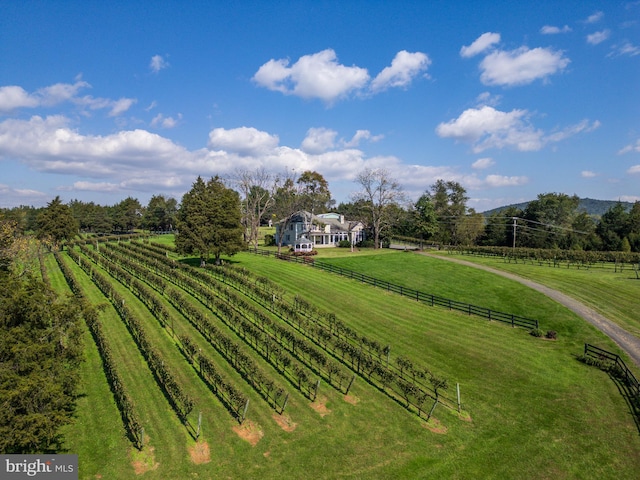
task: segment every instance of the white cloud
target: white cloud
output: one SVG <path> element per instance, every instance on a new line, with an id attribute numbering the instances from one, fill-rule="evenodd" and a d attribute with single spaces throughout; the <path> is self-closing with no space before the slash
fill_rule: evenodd
<path id="1" fill-rule="evenodd" d="M 620 150 L 619 149 L 618 154 L 623 154 L 631 152 L 640 152 L 640 139 L 639 139 L 633 144 L 631 144 L 624 147 Z"/>
<path id="2" fill-rule="evenodd" d="M 513 176 L 491 175 L 487 175 L 484 182 L 486 186 L 494 188 L 499 187 L 520 186 L 528 183 L 529 181 L 528 177 L 524 176 Z"/>
<path id="3" fill-rule="evenodd" d="M 542 149 L 546 144 L 560 141 L 582 132 L 588 132 L 592 131 L 600 126 L 600 122 L 584 120 L 577 124 L 564 128 L 562 131 L 547 135 L 541 130 L 534 127 L 528 120 L 529 111 L 515 109 L 510 112 L 503 112 L 489 106 L 465 110 L 459 117 L 448 122 L 439 124 L 436 129 L 436 133 L 442 138 L 452 138 L 456 140 L 472 144 L 473 152 L 478 153 L 491 148 L 513 148 L 519 151 L 536 151 Z"/>
<path id="4" fill-rule="evenodd" d="M 9 112 L 16 109 L 25 107 L 32 108 L 39 105 L 38 99 L 31 95 L 22 88 L 18 86 L 5 86 L 0 88 L 0 112 Z"/>
<path id="5" fill-rule="evenodd" d="M 304 98 L 319 98 L 329 103 L 346 96 L 353 91 L 361 89 L 369 82 L 369 75 L 366 69 L 355 66 L 349 67 L 338 63 L 336 54 L 331 48 L 317 53 L 300 57 L 297 62 L 289 67 L 289 60 L 284 59 L 276 60 L 272 59 L 260 67 L 253 78 L 256 83 L 263 87 L 289 95 L 295 95 Z"/>
<path id="6" fill-rule="evenodd" d="M 513 110 L 509 112 L 502 112 L 487 105 L 477 109 L 473 108 L 465 110 L 459 117 L 448 122 L 439 124 L 436 129 L 436 133 L 441 137 L 454 139 L 473 144 L 473 151 L 478 153 L 490 148 L 501 148 L 509 146 L 521 151 L 539 150 L 542 146 L 543 132 L 535 129 L 525 120 L 529 113 L 525 110 Z"/>
<path id="7" fill-rule="evenodd" d="M 640 165 L 635 165 L 631 167 L 627 170 L 628 175 L 629 174 L 640 174 Z"/>
<path id="8" fill-rule="evenodd" d="M 586 170 L 581 172 L 581 177 L 586 178 L 593 178 L 597 176 L 598 176 L 598 174 L 592 171 L 591 171 Z"/>
<path id="9" fill-rule="evenodd" d="M 584 22 L 590 24 L 596 23 L 600 21 L 604 16 L 604 14 L 602 11 L 598 11 L 588 17 Z"/>
<path id="10" fill-rule="evenodd" d="M 611 52 L 607 55 L 608 57 L 629 56 L 634 57 L 632 56 L 640 55 L 640 47 L 636 46 L 628 41 L 620 45 L 614 45 L 611 50 Z"/>
<path id="11" fill-rule="evenodd" d="M 30 94 L 21 87 L 17 86 L 10 86 L 0 87 L 0 112 L 9 112 L 18 108 L 50 107 L 66 101 L 74 99 L 80 89 L 90 87 L 89 83 L 82 81 L 78 81 L 72 84 L 59 83 L 39 89 L 35 92 Z"/>
<path id="12" fill-rule="evenodd" d="M 241 127 L 233 129 L 215 128 L 209 134 L 209 147 L 216 149 L 221 149 L 229 152 L 236 153 L 241 156 L 253 156 L 267 153 L 274 149 L 278 146 L 279 140 L 278 135 L 271 135 L 266 132 L 258 130 L 252 127 Z"/>
<path id="13" fill-rule="evenodd" d="M 357 130 L 351 140 L 342 142 L 343 146 L 348 148 L 360 146 L 359 145 L 362 140 L 368 140 L 373 143 L 374 143 L 384 138 L 384 135 L 371 135 L 370 130 Z"/>
<path id="14" fill-rule="evenodd" d="M 562 28 L 555 26 L 545 25 L 540 29 L 540 33 L 548 35 L 553 34 L 567 33 L 572 31 L 572 30 L 568 25 L 564 25 Z"/>
<path id="15" fill-rule="evenodd" d="M 301 145 L 302 150 L 307 153 L 314 154 L 318 154 L 326 152 L 326 151 L 334 148 L 335 144 L 335 139 L 337 135 L 337 132 L 333 130 L 325 128 L 311 128 L 307 131 L 307 135 Z"/>
<path id="16" fill-rule="evenodd" d="M 495 161 L 492 158 L 488 157 L 484 157 L 486 158 L 481 158 L 477 160 L 472 164 L 472 168 L 480 170 L 489 168 L 494 165 L 495 165 Z"/>
<path id="17" fill-rule="evenodd" d="M 30 167 L 39 171 L 82 175 L 90 177 L 99 177 L 107 175 L 126 175 L 133 170 L 150 168 L 158 171 L 173 162 L 178 162 L 189 155 L 186 150 L 167 139 L 143 130 L 122 131 L 108 136 L 82 135 L 68 127 L 68 120 L 61 116 L 51 116 L 44 118 L 35 115 L 29 121 L 12 119 L 0 123 L 0 158 L 11 158 L 20 159 Z"/>
<path id="18" fill-rule="evenodd" d="M 489 105 L 490 106 L 496 106 L 502 101 L 502 96 L 489 93 L 490 92 L 483 92 L 477 96 L 476 101 L 479 106 Z"/>
<path id="19" fill-rule="evenodd" d="M 607 29 L 600 31 L 587 35 L 586 40 L 588 44 L 595 45 L 600 44 L 609 38 L 611 32 Z"/>
<path id="20" fill-rule="evenodd" d="M 155 55 L 151 58 L 150 62 L 149 67 L 153 73 L 157 73 L 161 70 L 166 68 L 169 67 L 169 63 L 160 55 Z"/>
<path id="21" fill-rule="evenodd" d="M 384 68 L 374 79 L 371 83 L 370 87 L 373 92 L 379 92 L 392 87 L 404 87 L 410 84 L 414 78 L 429 67 L 431 61 L 426 54 L 419 52 L 411 53 L 404 50 L 398 52 L 392 61 L 391 66 Z"/>
<path id="22" fill-rule="evenodd" d="M 121 185 L 119 184 L 107 182 L 99 182 L 77 181 L 79 182 L 74 182 L 73 187 L 74 190 L 83 191 L 106 192 L 116 192 L 121 189 Z"/>
<path id="23" fill-rule="evenodd" d="M 49 198 L 47 194 L 36 190 L 14 188 L 5 184 L 0 184 L 0 208 L 11 208 L 20 205 L 32 205 L 42 203 Z"/>
<path id="24" fill-rule="evenodd" d="M 486 56 L 479 65 L 482 71 L 481 80 L 485 85 L 499 85 L 508 86 L 528 84 L 538 79 L 545 79 L 549 76 L 563 70 L 571 61 L 560 51 L 555 51 L 549 48 L 538 48 L 530 49 L 524 46 L 511 51 L 495 51 Z"/>
<path id="25" fill-rule="evenodd" d="M 500 43 L 500 34 L 498 33 L 486 32 L 481 35 L 470 45 L 461 47 L 460 54 L 463 58 L 468 58 L 476 55 L 483 52 L 488 49 L 495 44 Z"/>
<path id="26" fill-rule="evenodd" d="M 640 202 L 640 196 L 630 195 L 621 195 L 617 200 L 624 202 L 629 202 L 631 203 Z"/>
<path id="27" fill-rule="evenodd" d="M 317 53 L 303 56 L 291 65 L 288 59 L 270 60 L 261 66 L 252 78 L 255 83 L 270 90 L 306 98 L 317 98 L 331 104 L 352 94 L 364 94 L 368 92 L 375 94 L 394 87 L 407 87 L 419 73 L 426 72 L 431 62 L 425 53 L 401 51 L 396 54 L 390 66 L 385 67 L 372 81 L 367 69 L 356 66 L 346 66 L 339 63 L 335 51 L 330 48 Z"/>
<path id="28" fill-rule="evenodd" d="M 598 120 L 591 122 L 587 119 L 583 119 L 582 121 L 574 125 L 571 125 L 557 132 L 551 134 L 546 137 L 547 142 L 558 142 L 577 134 L 583 132 L 587 133 L 593 131 L 597 129 L 602 125 Z"/>
<path id="29" fill-rule="evenodd" d="M 131 106 L 137 102 L 137 99 L 125 98 L 120 98 L 119 100 L 115 101 L 110 104 L 111 109 L 108 115 L 112 117 L 120 115 L 128 110 Z"/>
<path id="30" fill-rule="evenodd" d="M 160 113 L 153 118 L 151 122 L 151 126 L 155 127 L 159 127 L 169 129 L 176 127 L 179 123 L 182 118 L 182 114 L 178 112 L 177 118 L 170 117 L 166 117 Z"/>

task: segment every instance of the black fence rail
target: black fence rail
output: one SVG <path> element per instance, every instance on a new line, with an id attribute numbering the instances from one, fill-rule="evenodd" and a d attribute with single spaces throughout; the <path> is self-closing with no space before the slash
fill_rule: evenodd
<path id="1" fill-rule="evenodd" d="M 410 288 L 395 284 L 360 273 L 320 261 L 310 260 L 309 257 L 280 254 L 273 251 L 261 249 L 249 249 L 248 252 L 266 256 L 275 256 L 281 259 L 298 263 L 302 263 L 364 283 L 414 299 L 432 306 L 439 306 L 492 320 L 510 324 L 513 328 L 517 326 L 532 329 L 540 328 L 538 320 L 498 311 L 426 293 Z"/>
<path id="2" fill-rule="evenodd" d="M 589 344 L 585 344 L 584 351 L 584 357 L 591 357 L 601 362 L 608 361 L 615 365 L 618 374 L 625 382 L 633 396 L 640 399 L 640 383 L 619 355 Z"/>

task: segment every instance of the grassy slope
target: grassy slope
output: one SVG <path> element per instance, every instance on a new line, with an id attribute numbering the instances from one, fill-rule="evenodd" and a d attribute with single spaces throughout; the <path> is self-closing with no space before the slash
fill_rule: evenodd
<path id="1" fill-rule="evenodd" d="M 122 424 L 119 413 L 103 371 L 101 358 L 86 325 L 83 324 L 83 340 L 85 344 L 85 360 L 81 366 L 81 387 L 76 409 L 77 422 L 64 429 L 63 434 L 66 441 L 66 447 L 70 453 L 77 453 L 82 460 L 83 468 L 90 471 L 100 473 L 106 478 L 111 478 L 117 475 L 119 468 L 113 468 L 126 453 L 130 444 L 125 437 L 123 429 L 118 430 L 117 426 Z M 47 270 L 53 287 L 61 294 L 72 295 L 62 274 L 57 265 L 53 255 L 46 255 Z M 101 301 L 100 296 L 86 290 L 91 301 L 98 303 Z M 104 321 L 109 314 L 105 311 L 101 317 Z M 68 262 L 69 266 L 73 267 L 73 262 Z M 77 276 L 80 271 L 74 270 Z"/>
<path id="2" fill-rule="evenodd" d="M 300 293 L 364 333 L 392 345 L 392 354 L 407 354 L 445 377 L 461 384 L 463 402 L 473 421 L 460 420 L 454 413 L 439 407 L 434 415 L 446 429 L 446 433 L 435 433 L 425 428 L 423 423 L 361 380 L 357 380 L 351 393 L 359 400 L 357 406 L 345 401 L 341 394 L 323 385 L 320 392 L 331 412 L 322 418 L 303 397 L 293 392 L 286 414 L 298 425 L 293 432 L 284 432 L 271 417 L 273 412 L 253 396 L 249 416 L 265 435 L 254 448 L 237 437 L 231 429 L 233 423 L 212 394 L 194 386 L 198 410 L 203 402 L 214 406 L 203 420 L 204 434 L 211 448 L 211 463 L 192 465 L 185 450 L 190 443 L 153 381 L 141 358 L 127 368 L 137 404 L 144 410 L 159 467 L 145 474 L 145 478 L 250 478 L 299 478 L 310 473 L 316 477 L 391 478 L 574 478 L 578 477 L 633 478 L 640 466 L 638 433 L 615 386 L 605 374 L 583 365 L 571 358 L 578 342 L 563 334 L 556 343 L 532 338 L 523 330 L 433 308 L 310 268 L 240 253 L 231 259 L 281 282 L 290 292 Z M 574 324 L 580 335 L 600 334 L 536 293 L 525 289 L 517 295 L 524 304 L 535 304 L 541 313 L 554 317 L 559 324 Z M 131 470 L 125 451 L 118 460 L 110 456 L 109 475 L 92 469 L 101 447 L 90 452 L 78 441 L 84 479 L 100 473 L 106 478 L 130 478 Z M 101 432 L 106 444 L 122 435 L 121 422 Z M 451 271 L 447 281 L 454 284 L 466 281 L 467 270 Z M 69 430 L 69 438 L 85 429 L 81 420 Z M 499 293 L 484 293 L 482 298 L 500 304 Z M 131 348 L 132 341 L 116 330 L 111 333 Z M 170 361 L 176 368 L 190 369 L 185 362 L 176 357 Z M 97 399 L 88 384 L 87 397 L 92 405 Z M 88 376 L 87 383 L 105 382 L 96 376 Z M 121 356 L 136 357 L 134 348 Z M 157 337 L 164 350 L 170 343 Z M 159 413 L 153 419 L 149 410 Z"/>
<path id="3" fill-rule="evenodd" d="M 454 382 L 461 382 L 464 402 L 474 419 L 473 425 L 461 425 L 457 420 L 448 425 L 458 447 L 465 450 L 464 458 L 457 457 L 454 463 L 436 461 L 428 455 L 421 460 L 414 459 L 401 467 L 399 473 L 414 466 L 417 472 L 438 471 L 447 476 L 460 474 L 464 477 L 479 475 L 500 478 L 556 476 L 569 478 L 580 473 L 595 472 L 604 477 L 633 476 L 633 468 L 637 468 L 640 448 L 637 431 L 615 386 L 605 375 L 574 360 L 574 354 L 580 353 L 582 341 L 573 337 L 597 337 L 607 342 L 599 332 L 536 292 L 523 288 L 517 295 L 524 305 L 534 305 L 542 317 L 551 318 L 568 333 L 555 342 L 534 339 L 524 331 L 435 308 L 416 306 L 414 302 L 329 274 L 309 268 L 243 254 L 233 259 L 286 285 L 292 291 L 297 292 L 332 311 L 364 333 L 391 344 L 394 352 L 421 358 L 424 363 Z M 427 270 L 414 259 L 400 267 L 392 262 L 395 256 L 383 255 L 380 272 L 402 272 L 398 276 L 411 277 Z M 489 288 L 496 276 L 480 272 L 479 276 L 467 284 L 469 291 L 483 285 L 482 298 L 491 301 L 500 296 Z M 447 285 L 458 285 L 469 281 L 470 268 L 446 272 Z M 604 459 L 609 457 L 622 464 L 633 458 L 626 473 L 610 470 Z M 434 268 L 429 268 L 429 277 L 433 278 Z M 589 435 L 585 435 L 585 425 L 589 425 Z M 615 453 L 616 448 L 622 448 L 625 453 Z M 513 282 L 509 282 L 513 288 L 520 288 Z"/>
<path id="4" fill-rule="evenodd" d="M 535 264 L 507 263 L 501 259 L 486 257 L 456 255 L 456 257 L 510 272 L 557 289 L 593 308 L 631 333 L 640 337 L 640 290 L 640 282 L 633 271 L 628 268 L 622 271 L 615 272 L 613 268 L 605 270 L 601 268 L 589 269 L 578 269 L 574 266 L 570 268 L 556 268 Z"/>

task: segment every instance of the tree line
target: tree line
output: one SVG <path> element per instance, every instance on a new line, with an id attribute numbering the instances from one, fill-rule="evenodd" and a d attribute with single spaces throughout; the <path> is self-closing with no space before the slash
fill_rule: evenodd
<path id="1" fill-rule="evenodd" d="M 129 197 L 111 207 L 75 200 L 64 205 L 58 196 L 44 208 L 20 207 L 0 211 L 1 216 L 15 223 L 20 232 L 35 232 L 40 239 L 54 246 L 81 233 L 120 233 L 143 229 L 152 232 L 177 231 L 176 245 L 181 253 L 200 255 L 203 262 L 212 256 L 218 262 L 221 254 L 233 254 L 249 245 L 257 247 L 260 226 L 278 224 L 285 231 L 301 210 L 316 214 L 334 212 L 344 215 L 348 220 L 359 220 L 365 225 L 367 237 L 363 246 L 380 247 L 399 237 L 445 245 L 466 245 L 634 252 L 640 252 L 640 201 L 629 209 L 619 202 L 598 217 L 579 210 L 579 197 L 560 193 L 543 193 L 523 207 L 512 206 L 485 216 L 468 205 L 469 197 L 461 183 L 439 179 L 428 187 L 416 201 L 410 201 L 398 182 L 386 169 L 365 169 L 354 179 L 357 188 L 348 201 L 337 204 L 324 177 L 316 171 L 273 173 L 259 169 L 237 171 L 227 178 L 213 177 L 208 180 L 198 177 L 181 201 L 155 194 L 145 207 L 136 199 Z M 278 239 L 278 249 L 282 248 L 283 234 Z"/>

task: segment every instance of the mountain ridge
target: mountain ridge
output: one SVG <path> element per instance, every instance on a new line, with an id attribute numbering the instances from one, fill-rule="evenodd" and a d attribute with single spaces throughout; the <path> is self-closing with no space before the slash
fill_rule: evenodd
<path id="1" fill-rule="evenodd" d="M 626 211 L 632 210 L 633 202 L 610 200 L 602 200 L 587 198 L 580 198 L 577 210 L 579 212 L 585 212 L 589 215 L 599 217 L 605 213 L 612 207 L 619 203 L 623 205 Z M 531 201 L 521 203 L 506 205 L 482 212 L 481 213 L 486 217 L 498 213 L 508 208 L 514 207 L 523 211 Z"/>

